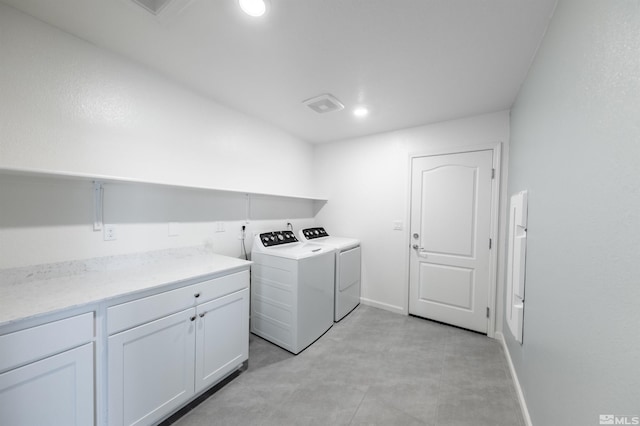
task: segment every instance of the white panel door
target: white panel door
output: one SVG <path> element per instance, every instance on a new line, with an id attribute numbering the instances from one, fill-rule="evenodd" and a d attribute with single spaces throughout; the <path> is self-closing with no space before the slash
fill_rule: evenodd
<path id="1" fill-rule="evenodd" d="M 13 426 L 56 425 L 82 426 L 94 424 L 93 342 L 7 372 L 0 374 L 0 424 Z"/>
<path id="2" fill-rule="evenodd" d="M 152 424 L 179 407 L 194 395 L 195 312 L 195 308 L 186 310 L 114 335 L 108 338 L 108 389 L 109 425 L 147 425 Z"/>
<path id="3" fill-rule="evenodd" d="M 207 388 L 229 373 L 234 370 L 248 358 L 249 330 L 248 318 L 249 314 L 249 288 L 244 290 L 225 296 L 203 304 L 197 307 L 197 315 L 195 389 L 198 392 Z"/>
<path id="4" fill-rule="evenodd" d="M 488 323 L 487 314 L 490 273 L 490 244 L 493 150 L 471 152 L 421 157 L 412 159 L 411 232 L 410 279 L 410 294 L 409 313 L 473 330 L 486 333 Z"/>

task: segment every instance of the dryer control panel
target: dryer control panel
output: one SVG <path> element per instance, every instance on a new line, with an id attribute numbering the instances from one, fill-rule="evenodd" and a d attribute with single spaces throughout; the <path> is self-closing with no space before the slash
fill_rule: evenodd
<path id="1" fill-rule="evenodd" d="M 262 243 L 265 247 L 275 246 L 277 245 L 298 242 L 298 240 L 295 236 L 293 232 L 287 230 L 285 231 L 279 231 L 264 233 L 260 233 L 260 239 Z"/>
<path id="2" fill-rule="evenodd" d="M 325 237 L 329 236 L 329 235 L 323 227 L 316 227 L 314 228 L 308 228 L 303 230 L 302 232 L 305 237 L 309 240 L 316 238 Z"/>

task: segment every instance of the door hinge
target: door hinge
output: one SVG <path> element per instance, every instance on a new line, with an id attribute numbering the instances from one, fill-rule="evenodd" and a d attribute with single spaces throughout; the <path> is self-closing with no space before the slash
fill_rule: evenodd
<path id="1" fill-rule="evenodd" d="M 492 249 L 492 240 L 490 237 L 489 242 L 489 249 Z"/>
<path id="2" fill-rule="evenodd" d="M 490 318 L 490 309 L 488 306 L 486 309 L 486 317 L 489 318 Z"/>
<path id="3" fill-rule="evenodd" d="M 495 179 L 496 169 L 494 168 L 492 168 L 492 173 L 491 178 L 494 179 Z"/>

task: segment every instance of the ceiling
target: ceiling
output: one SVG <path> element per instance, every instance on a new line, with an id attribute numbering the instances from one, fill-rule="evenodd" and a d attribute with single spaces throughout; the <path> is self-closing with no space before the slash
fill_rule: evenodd
<path id="1" fill-rule="evenodd" d="M 557 0 L 271 0 L 269 13 L 259 19 L 242 14 L 235 0 L 178 0 L 157 17 L 128 0 L 0 0 L 5 3 L 88 41 L 139 62 L 220 103 L 270 123 L 306 141 L 315 143 L 339 140 L 511 108 L 552 15 Z M 344 110 L 318 114 L 304 105 L 301 101 L 325 93 L 331 93 L 345 105 Z M 352 110 L 362 104 L 369 107 L 371 113 L 365 118 L 354 117 Z"/>

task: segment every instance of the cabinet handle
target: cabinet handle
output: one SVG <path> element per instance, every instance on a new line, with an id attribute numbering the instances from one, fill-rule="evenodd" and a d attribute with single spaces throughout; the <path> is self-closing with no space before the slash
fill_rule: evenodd
<path id="1" fill-rule="evenodd" d="M 195 315 L 191 317 L 190 318 L 191 321 L 195 321 L 196 317 Z"/>
<path id="2" fill-rule="evenodd" d="M 202 312 L 204 313 L 200 313 L 199 315 L 201 318 L 205 316 L 206 312 Z"/>
<path id="3" fill-rule="evenodd" d="M 196 298 L 199 298 L 200 297 L 200 293 L 198 293 L 194 294 L 195 299 Z"/>

